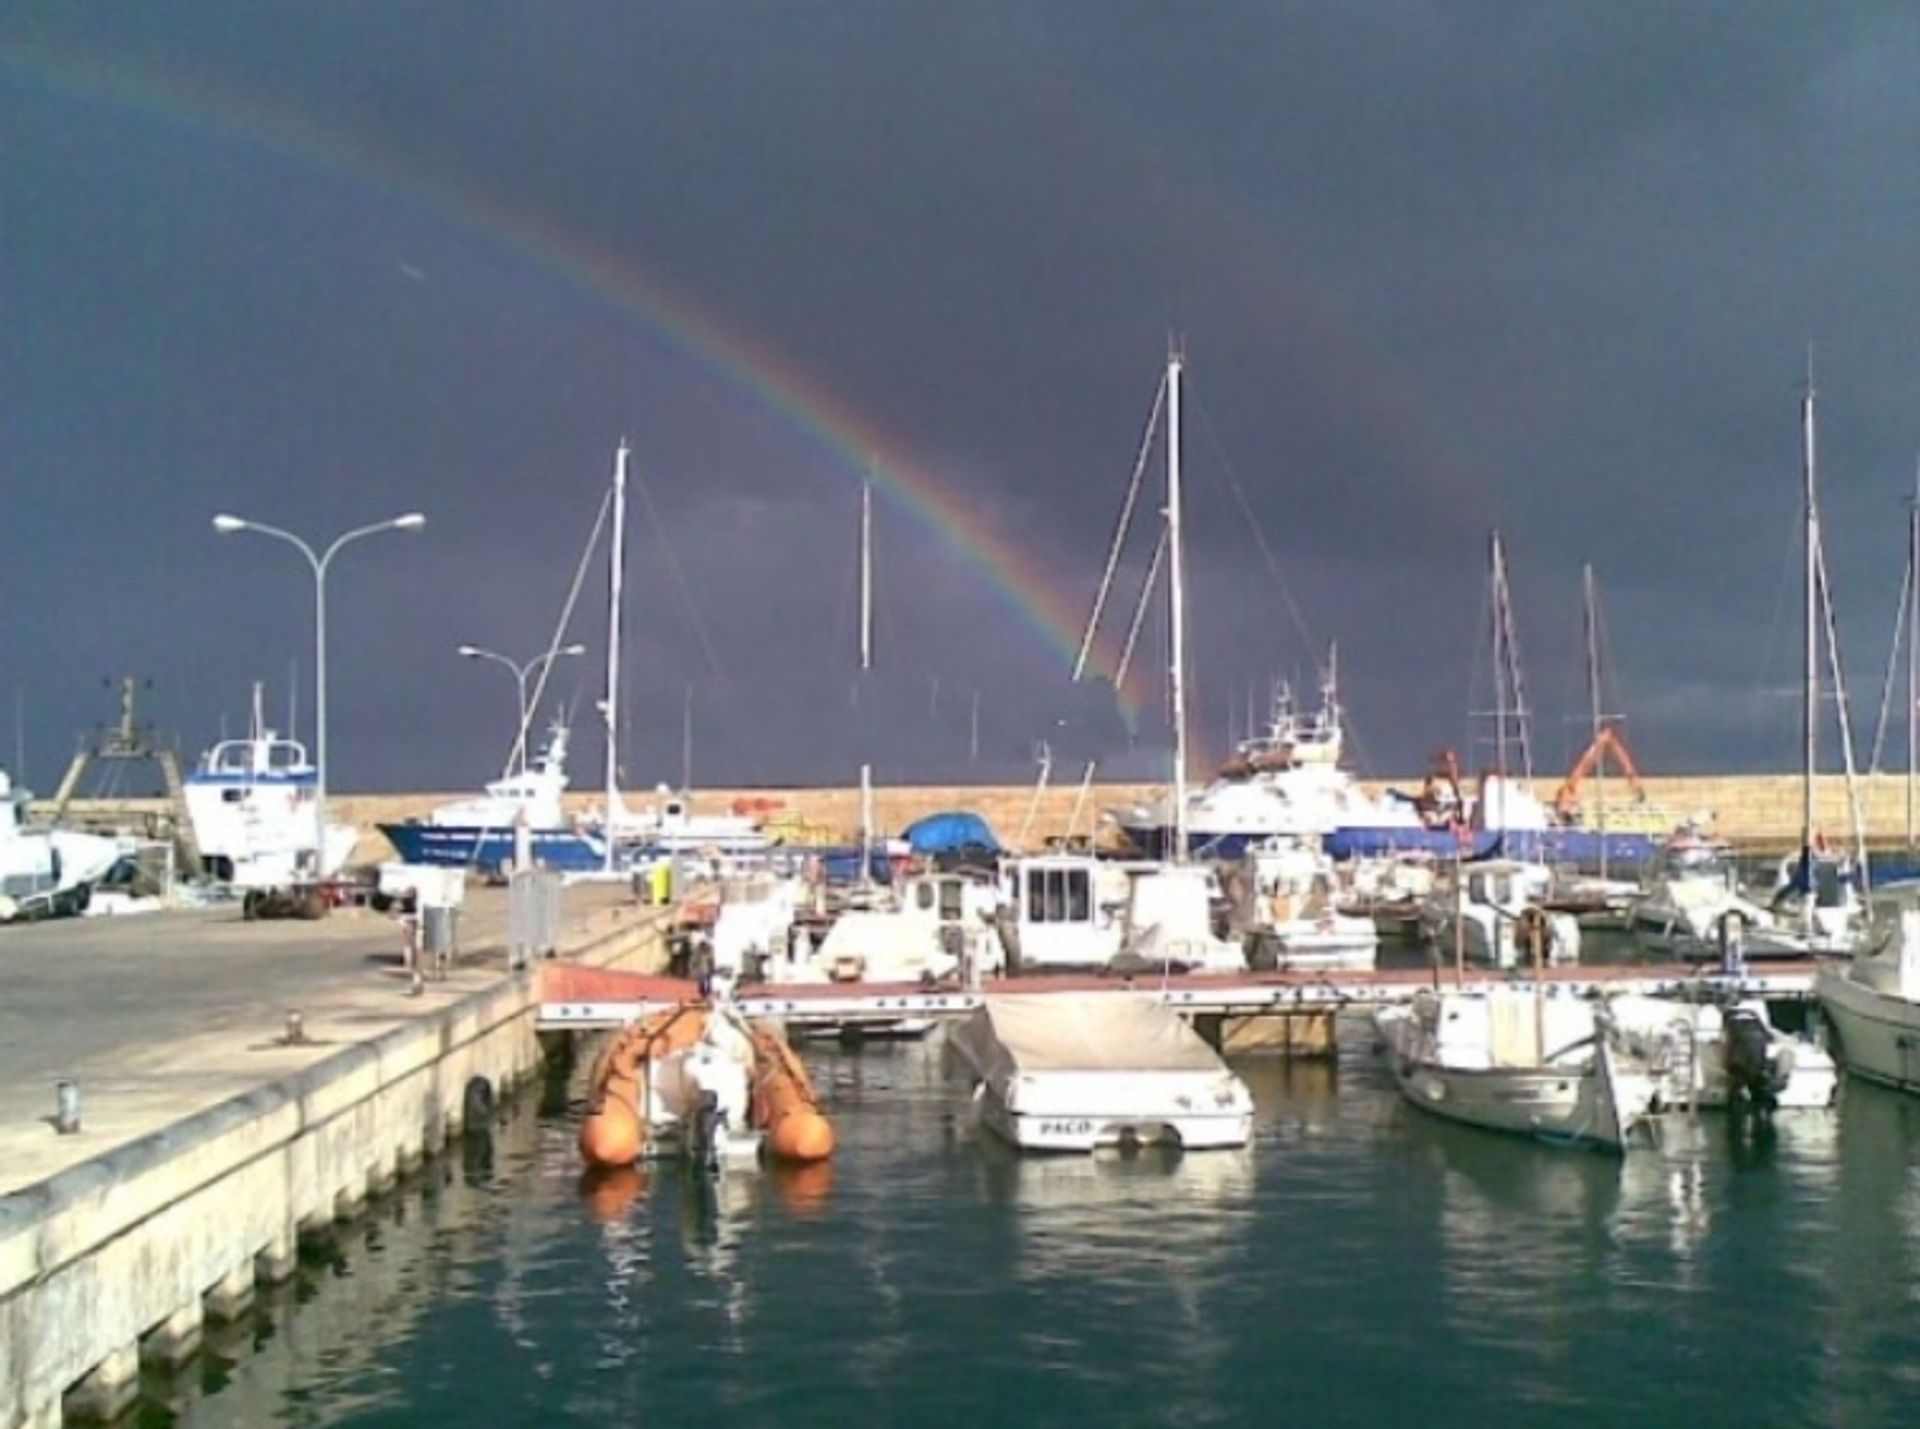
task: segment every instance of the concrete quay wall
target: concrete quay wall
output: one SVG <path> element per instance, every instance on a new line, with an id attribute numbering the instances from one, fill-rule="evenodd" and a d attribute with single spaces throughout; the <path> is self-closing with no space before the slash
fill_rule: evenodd
<path id="1" fill-rule="evenodd" d="M 538 1066 L 538 974 L 526 969 L 392 1030 L 0 1199 L 0 1426 L 45 1426 L 120 1413 L 136 1395 L 142 1356 L 174 1364 L 195 1353 L 205 1320 L 229 1318 L 245 1307 L 258 1277 L 279 1281 L 292 1273 L 298 1237 L 352 1216 L 466 1127 L 469 1085 L 480 1081 L 498 1099 Z M 570 957 L 589 966 L 655 968 L 662 952 L 663 916 L 622 926 Z"/>

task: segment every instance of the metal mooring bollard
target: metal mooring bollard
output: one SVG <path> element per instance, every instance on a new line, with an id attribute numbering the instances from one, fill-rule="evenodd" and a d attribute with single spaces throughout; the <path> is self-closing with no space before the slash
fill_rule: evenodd
<path id="1" fill-rule="evenodd" d="M 291 1009 L 286 1012 L 285 1030 L 282 1041 L 288 1046 L 304 1045 L 308 1041 L 302 1013 L 297 1009 Z"/>
<path id="2" fill-rule="evenodd" d="M 80 1091 L 77 1081 L 63 1079 L 56 1082 L 56 1109 L 54 1124 L 57 1133 L 64 1135 L 77 1134 L 81 1129 Z"/>

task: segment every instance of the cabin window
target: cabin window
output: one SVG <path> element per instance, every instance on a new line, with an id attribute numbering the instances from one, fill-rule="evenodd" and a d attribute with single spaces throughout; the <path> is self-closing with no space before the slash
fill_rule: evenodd
<path id="1" fill-rule="evenodd" d="M 224 789 L 221 795 L 223 803 L 238 803 L 243 801 L 245 797 L 245 791 L 241 789 Z"/>
<path id="2" fill-rule="evenodd" d="M 1027 876 L 1027 921 L 1038 923 L 1082 922 L 1090 921 L 1090 878 L 1087 870 L 1074 868 L 1029 869 Z"/>
<path id="3" fill-rule="evenodd" d="M 1070 922 L 1090 922 L 1090 879 L 1087 870 L 1083 869 L 1065 870 L 1067 893 L 1067 917 Z"/>
<path id="4" fill-rule="evenodd" d="M 934 904 L 935 894 L 934 888 L 930 885 L 923 883 L 916 888 L 916 900 L 917 906 L 922 912 L 931 910 Z"/>
<path id="5" fill-rule="evenodd" d="M 948 879 L 942 881 L 939 886 L 939 919 L 944 922 L 957 922 L 963 917 L 963 908 L 962 885 L 958 880 Z"/>

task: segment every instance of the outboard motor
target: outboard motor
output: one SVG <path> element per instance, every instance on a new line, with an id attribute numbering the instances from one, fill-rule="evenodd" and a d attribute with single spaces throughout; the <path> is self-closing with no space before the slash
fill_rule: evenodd
<path id="1" fill-rule="evenodd" d="M 1757 1109 L 1770 1112 L 1776 1106 L 1778 1094 L 1785 1084 L 1785 1077 L 1770 1056 L 1770 1040 L 1764 1020 L 1749 1008 L 1731 1008 L 1724 1016 L 1723 1055 L 1732 1100 L 1736 1105 L 1743 1101 Z"/>

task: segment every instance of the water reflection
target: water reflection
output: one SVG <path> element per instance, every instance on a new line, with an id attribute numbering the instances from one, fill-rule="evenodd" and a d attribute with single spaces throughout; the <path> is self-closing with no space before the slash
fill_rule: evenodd
<path id="1" fill-rule="evenodd" d="M 603 1225 L 625 1219 L 646 1194 L 650 1184 L 650 1174 L 638 1166 L 589 1168 L 581 1174 L 577 1188 L 584 1211 L 590 1220 Z"/>
<path id="2" fill-rule="evenodd" d="M 613 1178 L 580 1178 L 569 1116 L 511 1121 L 496 1134 L 493 1175 L 470 1183 L 458 1158 L 307 1272 L 306 1305 L 262 1314 L 262 1347 L 208 1355 L 228 1386 L 181 1409 L 203 1423 L 699 1423 L 708 1424 L 1256 1422 L 1279 1413 L 1334 1422 L 1403 1422 L 1411 1393 L 1433 1429 L 1506 1421 L 1909 1423 L 1920 1388 L 1920 1100 L 1851 1083 L 1840 1116 L 1779 1117 L 1770 1131 L 1711 1116 L 1671 1120 L 1660 1144 L 1618 1159 L 1460 1128 L 1407 1108 L 1361 1043 L 1348 1043 L 1338 1064 L 1249 1060 L 1236 1066 L 1256 1093 L 1257 1139 L 1245 1152 L 1024 1159 L 977 1126 L 928 1047 L 808 1054 L 843 1139 L 834 1163 L 709 1179 L 668 1163 Z"/>

